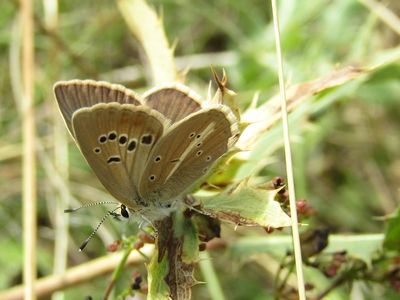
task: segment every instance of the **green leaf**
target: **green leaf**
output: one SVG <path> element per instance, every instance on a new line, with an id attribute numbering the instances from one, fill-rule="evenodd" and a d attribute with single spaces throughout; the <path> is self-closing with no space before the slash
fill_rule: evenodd
<path id="1" fill-rule="evenodd" d="M 391 217 L 388 219 L 387 224 L 384 241 L 383 245 L 385 249 L 398 251 L 400 248 L 400 209 L 398 209 L 396 213 Z"/>
<path id="2" fill-rule="evenodd" d="M 167 284 L 164 279 L 167 276 L 169 268 L 168 263 L 168 259 L 165 254 L 161 262 L 158 262 L 158 251 L 157 249 L 152 258 L 150 263 L 148 266 L 148 283 L 149 287 L 147 299 L 152 300 L 163 300 L 168 299 L 169 295 L 169 289 Z"/>
<path id="3" fill-rule="evenodd" d="M 205 196 L 199 195 L 195 197 L 202 202 L 203 210 L 222 220 L 229 221 L 239 225 L 248 225 L 270 227 L 281 227 L 290 226 L 290 218 L 282 209 L 279 203 L 273 200 L 279 190 L 268 190 L 263 188 L 250 186 L 245 180 L 238 184 L 233 186 L 225 191 L 218 194 Z"/>
<path id="4" fill-rule="evenodd" d="M 182 262 L 188 264 L 192 264 L 198 261 L 199 257 L 199 241 L 197 231 L 193 223 L 190 219 L 186 219 L 184 223 L 183 247 L 182 252 Z"/>

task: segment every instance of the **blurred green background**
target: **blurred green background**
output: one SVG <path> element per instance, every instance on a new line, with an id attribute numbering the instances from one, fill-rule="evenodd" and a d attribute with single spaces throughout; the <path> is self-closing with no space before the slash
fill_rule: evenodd
<path id="1" fill-rule="evenodd" d="M 290 114 L 297 198 L 304 198 L 318 211 L 318 215 L 304 222 L 314 226 L 327 226 L 336 234 L 383 233 L 385 224 L 378 217 L 393 213 L 399 202 L 400 162 L 400 46 L 400 28 L 393 28 L 387 24 L 387 16 L 378 17 L 375 10 L 356 0 L 321 0 L 307 1 L 283 0 L 279 3 L 283 53 L 288 84 L 300 83 L 320 78 L 349 65 L 364 68 L 365 73 L 358 78 L 308 97 Z M 150 86 L 144 54 L 120 14 L 116 2 L 104 0 L 59 1 L 58 29 L 54 31 L 48 29 L 45 1 L 35 1 L 36 24 L 35 31 L 35 97 L 38 143 L 39 271 L 42 276 L 52 274 L 54 255 L 54 241 L 59 237 L 54 225 L 61 180 L 74 198 L 70 203 L 107 200 L 111 198 L 100 185 L 69 136 L 67 159 L 69 179 L 57 175 L 57 162 L 62 154 L 54 149 L 60 134 L 67 135 L 52 94 L 52 86 L 57 80 L 79 78 L 95 78 L 123 84 L 141 93 Z M 236 102 L 244 112 L 257 92 L 260 105 L 278 93 L 277 69 L 270 3 L 262 0 L 170 1 L 149 1 L 161 15 L 169 41 L 176 44 L 175 55 L 179 69 L 190 68 L 185 83 L 206 98 L 211 64 L 227 71 L 230 88 L 238 93 Z M 0 1 L 0 147 L 0 290 L 20 283 L 22 271 L 21 182 L 21 116 L 18 109 L 21 94 L 18 50 L 20 46 L 19 9 L 16 1 Z M 226 299 L 272 299 L 274 277 L 268 265 L 280 263 L 279 257 L 249 256 L 250 249 L 242 249 L 236 257 L 227 250 L 211 252 L 211 256 Z M 122 235 L 136 233 L 136 224 L 108 221 L 82 254 L 75 250 L 97 223 L 105 210 L 99 207 L 70 216 L 68 263 L 72 265 L 106 254 L 105 246 Z M 275 176 L 286 176 L 280 129 L 278 125 L 259 138 L 258 148 L 262 147 L 263 163 L 261 172 L 247 174 L 266 181 Z M 90 294 L 96 299 L 102 294 L 107 277 L 101 277 L 94 281 L 66 290 L 66 299 L 83 299 L 83 295 Z M 264 231 L 256 228 L 240 228 L 235 232 L 232 225 L 223 225 L 222 238 L 233 245 L 243 238 L 265 237 Z M 358 288 L 364 299 L 376 299 L 377 295 L 393 299 L 385 286 L 361 284 Z M 204 283 L 193 288 L 193 299 L 212 299 Z M 325 299 L 350 299 L 354 293 L 347 285 Z M 394 14 L 400 15 L 400 1 L 381 1 Z M 260 154 L 249 153 L 249 162 L 258 162 Z M 325 279 L 310 276 L 315 284 L 325 284 Z M 199 271 L 196 278 L 207 281 Z M 126 288 L 122 281 L 117 288 Z"/>

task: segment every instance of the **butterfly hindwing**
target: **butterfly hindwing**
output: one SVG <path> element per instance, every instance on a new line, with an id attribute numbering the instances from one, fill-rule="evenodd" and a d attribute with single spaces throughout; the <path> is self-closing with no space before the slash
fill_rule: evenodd
<path id="1" fill-rule="evenodd" d="M 179 84 L 172 84 L 170 85 L 165 85 L 151 89 L 143 95 L 144 101 L 146 105 L 158 111 L 173 122 L 173 123 L 177 122 L 190 114 L 200 110 L 201 106 L 199 98 L 192 90 L 183 85 Z"/>
<path id="2" fill-rule="evenodd" d="M 232 113 L 228 108 L 221 105 L 214 108 L 204 109 L 187 117 L 169 128 L 169 129 L 156 145 L 152 151 L 145 168 L 139 186 L 139 192 L 145 199 L 155 199 L 161 201 L 172 199 L 182 193 L 207 173 L 213 163 L 227 151 L 232 141 L 237 133 L 237 123 Z"/>
<path id="3" fill-rule="evenodd" d="M 141 105 L 142 102 L 138 96 L 132 91 L 120 85 L 115 84 L 111 84 L 107 82 L 90 80 L 71 80 L 69 81 L 61 81 L 56 83 L 54 87 L 54 92 L 61 112 L 68 128 L 71 133 L 73 133 L 71 121 L 73 113 L 79 109 L 85 107 L 90 107 L 98 103 L 102 103 L 117 102 L 122 104 L 127 103 L 135 105 Z"/>
<path id="4" fill-rule="evenodd" d="M 137 192 L 137 187 L 139 183 L 139 179 L 142 175 L 146 160 L 154 146 L 163 134 L 164 129 L 167 125 L 164 117 L 158 113 L 146 107 L 129 104 L 111 103 L 100 103 L 88 108 L 82 108 L 75 112 L 72 117 L 73 130 L 76 141 L 89 164 L 99 179 L 112 195 L 122 203 L 131 208 L 144 205 Z"/>

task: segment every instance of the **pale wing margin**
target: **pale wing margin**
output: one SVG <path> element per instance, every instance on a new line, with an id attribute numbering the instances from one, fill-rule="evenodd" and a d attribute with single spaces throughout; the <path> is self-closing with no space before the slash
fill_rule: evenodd
<path id="1" fill-rule="evenodd" d="M 73 134 L 71 121 L 73 113 L 77 110 L 84 107 L 90 107 L 98 103 L 104 103 L 117 102 L 122 104 L 127 103 L 135 105 L 143 105 L 143 100 L 137 94 L 121 85 L 108 83 L 104 81 L 84 80 L 76 80 L 60 81 L 55 84 L 53 89 L 60 111 L 71 134 Z"/>

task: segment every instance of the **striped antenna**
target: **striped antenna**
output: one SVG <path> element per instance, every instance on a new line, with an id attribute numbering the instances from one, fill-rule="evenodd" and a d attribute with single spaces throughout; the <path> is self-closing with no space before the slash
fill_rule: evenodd
<path id="1" fill-rule="evenodd" d="M 81 245 L 79 248 L 80 253 L 86 247 L 89 242 L 97 232 L 100 227 L 109 216 L 114 215 L 116 210 L 121 209 L 121 211 L 126 211 L 126 207 L 124 205 L 120 205 L 122 206 L 116 208 L 113 210 L 107 212 L 100 221 L 98 225 L 96 227 L 88 237 Z M 124 213 L 122 213 L 122 214 L 125 218 Z"/>
<path id="2" fill-rule="evenodd" d="M 68 213 L 75 212 L 83 208 L 86 208 L 98 205 L 111 204 L 118 204 L 118 203 L 111 201 L 100 201 L 98 202 L 88 203 L 76 208 L 72 208 L 66 209 L 65 208 L 64 213 Z"/>

